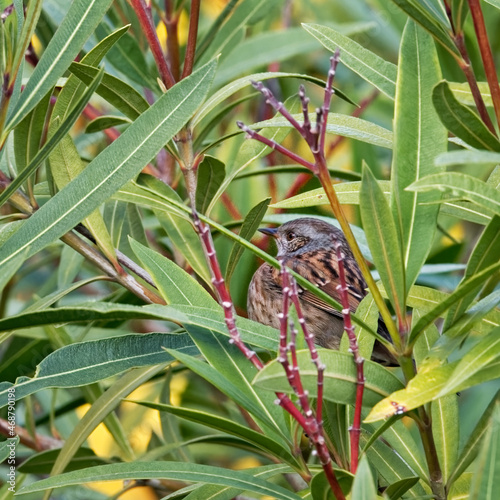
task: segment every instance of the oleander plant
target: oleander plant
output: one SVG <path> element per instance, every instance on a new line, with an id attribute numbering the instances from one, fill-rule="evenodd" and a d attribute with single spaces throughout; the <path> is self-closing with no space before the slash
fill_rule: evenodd
<path id="1" fill-rule="evenodd" d="M 0 0 L 0 345 L 0 498 L 5 499 L 262 499 L 297 500 L 496 499 L 500 470 L 500 85 L 500 0 L 306 0 Z M 337 246 L 339 302 L 285 265 L 268 235 L 256 231 L 305 216 L 319 218 L 341 228 L 366 283 L 366 294 L 354 313 L 350 308 L 344 254 Z M 284 300 L 277 329 L 247 319 L 247 296 L 250 279 L 263 260 L 278 270 Z M 306 292 L 342 317 L 345 329 L 338 350 L 319 348 L 310 332 L 300 300 Z M 389 367 L 370 360 L 374 346 L 381 344 L 393 361 Z"/>

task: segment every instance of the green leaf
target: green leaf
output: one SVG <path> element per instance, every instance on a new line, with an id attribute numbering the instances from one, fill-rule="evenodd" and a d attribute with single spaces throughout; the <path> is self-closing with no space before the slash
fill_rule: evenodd
<path id="1" fill-rule="evenodd" d="M 500 164 L 500 153 L 476 150 L 460 150 L 458 151 L 452 151 L 438 155 L 435 159 L 435 164 L 444 167 L 456 165 L 483 165 L 488 166 Z"/>
<path id="2" fill-rule="evenodd" d="M 490 426 L 487 430 L 482 445 L 476 464 L 469 497 L 470 500 L 493 500 L 498 496 L 497 485 L 497 480 L 500 475 L 500 409 L 498 404 L 493 411 Z"/>
<path id="3" fill-rule="evenodd" d="M 122 125 L 127 125 L 132 122 L 128 119 L 118 116 L 106 115 L 97 118 L 88 123 L 85 129 L 85 133 L 89 134 L 98 132 L 114 127 Z"/>
<path id="4" fill-rule="evenodd" d="M 49 162 L 52 176 L 59 191 L 85 170 L 85 164 L 81 159 L 70 135 L 66 134 L 57 144 L 54 148 L 49 157 Z M 111 262 L 117 265 L 116 253 L 102 215 L 98 208 L 83 219 L 83 223 L 91 233 L 99 247 Z M 52 123 L 56 130 L 59 125 L 59 119 L 57 116 Z"/>
<path id="5" fill-rule="evenodd" d="M 205 213 L 211 201 L 225 178 L 225 166 L 223 162 L 211 156 L 206 155 L 198 168 L 198 176 L 196 194 L 196 207 L 198 212 Z"/>
<path id="6" fill-rule="evenodd" d="M 99 302 L 83 303 L 75 307 L 50 308 L 36 311 L 26 311 L 0 320 L 0 331 L 57 323 L 72 323 L 86 321 L 124 321 L 132 319 L 155 319 L 196 326 L 216 331 L 229 337 L 222 308 L 175 305 L 176 306 L 162 306 L 158 305 L 140 306 Z M 244 341 L 267 350 L 276 351 L 278 342 L 279 332 L 275 329 L 238 316 L 237 325 Z"/>
<path id="7" fill-rule="evenodd" d="M 453 470 L 448 479 L 447 485 L 448 489 L 460 477 L 473 461 L 476 457 L 480 449 L 481 445 L 484 441 L 488 432 L 492 425 L 492 416 L 494 412 L 500 405 L 500 391 L 497 392 L 484 412 L 460 453 L 460 455 L 457 459 Z"/>
<path id="8" fill-rule="evenodd" d="M 231 500 L 244 492 L 240 487 L 240 489 L 210 484 L 194 484 L 176 492 L 177 493 L 190 493 L 183 498 L 186 500 Z M 255 477 L 266 479 L 277 475 L 291 472 L 291 469 L 287 465 L 274 464 L 270 465 L 246 469 L 245 470 L 246 473 L 251 474 Z"/>
<path id="9" fill-rule="evenodd" d="M 176 85 L 165 94 L 133 123 L 126 131 L 87 166 L 84 172 L 68 185 L 25 222 L 19 230 L 0 248 L 0 275 L 8 267 L 15 257 L 29 247 L 28 256 L 37 252 L 72 228 L 139 172 L 143 167 L 176 132 L 187 122 L 206 94 L 215 70 L 215 63 L 210 63 Z"/>
<path id="10" fill-rule="evenodd" d="M 327 133 L 338 135 L 386 148 L 391 149 L 393 145 L 393 136 L 392 132 L 380 126 L 362 119 L 347 115 L 332 113 L 328 114 Z M 287 128 L 294 128 L 289 121 L 279 115 L 279 118 L 275 118 L 257 123 L 249 127 L 256 130 L 268 128 L 276 128 L 280 127 Z M 298 123 L 303 124 L 303 114 L 291 115 L 296 119 Z M 310 113 L 309 118 L 313 124 L 316 119 L 316 114 Z"/>
<path id="11" fill-rule="evenodd" d="M 32 455 L 19 466 L 18 471 L 24 474 L 40 474 L 49 475 L 56 459 L 60 452 L 60 449 L 50 449 Z M 110 463 L 110 460 L 97 456 L 92 449 L 83 447 L 78 449 L 73 458 L 68 464 L 65 470 L 67 472 L 103 464 Z"/>
<path id="12" fill-rule="evenodd" d="M 440 122 L 432 104 L 432 89 L 441 76 L 440 68 L 434 42 L 430 35 L 409 20 L 405 28 L 399 54 L 399 60 L 395 112 L 395 145 L 391 169 L 392 177 L 392 186 L 391 209 L 401 237 L 401 248 L 405 273 L 406 293 L 413 285 L 432 246 L 435 235 L 439 205 L 422 205 L 436 199 L 436 193 L 420 193 L 404 191 L 407 186 L 427 175 L 439 172 L 443 169 L 434 165 L 434 156 L 447 150 L 447 132 Z"/>
<path id="13" fill-rule="evenodd" d="M 16 168 L 17 172 L 22 172 L 31 162 L 36 156 L 41 146 L 41 142 L 45 124 L 45 119 L 51 96 L 51 92 L 48 93 L 33 110 L 17 125 L 14 131 L 14 151 L 16 163 Z"/>
<path id="14" fill-rule="evenodd" d="M 447 82 L 454 95 L 457 100 L 461 103 L 468 106 L 475 106 L 475 101 L 469 86 L 468 82 L 459 83 L 453 82 Z M 487 82 L 477 82 L 479 90 L 482 96 L 486 106 L 493 107 L 493 103 L 490 92 L 489 87 Z"/>
<path id="15" fill-rule="evenodd" d="M 138 479 L 165 479 L 223 485 L 233 487 L 282 500 L 301 500 L 298 495 L 281 487 L 247 473 L 219 467 L 189 463 L 163 462 L 135 462 L 106 465 L 93 467 L 79 471 L 74 471 L 45 479 L 24 487 L 19 491 L 23 494 L 47 490 L 48 489 L 85 483 L 113 480 Z"/>
<path id="16" fill-rule="evenodd" d="M 391 500 L 397 500 L 403 496 L 408 490 L 418 483 L 419 479 L 418 477 L 411 477 L 403 479 L 391 484 L 384 490 L 384 494 Z"/>
<path id="17" fill-rule="evenodd" d="M 466 106 L 458 102 L 446 81 L 442 81 L 435 86 L 433 93 L 433 103 L 443 124 L 455 135 L 474 148 L 500 152 L 500 143 L 498 139 L 487 127 L 476 113 Z"/>
<path id="18" fill-rule="evenodd" d="M 378 498 L 377 490 L 367 457 L 363 455 L 359 463 L 354 479 L 351 492 L 351 496 L 357 500 L 372 500 Z"/>
<path id="19" fill-rule="evenodd" d="M 475 375 L 483 369 L 494 363 L 500 356 L 500 328 L 496 327 L 488 335 L 474 346 L 458 363 L 456 367 L 439 394 L 443 396 L 452 392 L 462 390 L 463 386 L 469 387 L 468 381 L 472 379 L 474 384 L 479 383 Z"/>
<path id="20" fill-rule="evenodd" d="M 491 265 L 496 263 L 500 254 L 500 216 L 495 215 L 483 232 L 480 238 L 476 244 L 469 259 L 465 273 L 462 282 L 467 280 Z M 466 310 L 476 296 L 479 290 L 478 286 L 470 292 L 451 307 L 443 326 L 444 331 L 448 330 L 460 317 Z"/>
<path id="21" fill-rule="evenodd" d="M 83 45 L 93 32 L 111 4 L 113 0 L 77 0 L 72 2 L 67 14 L 54 35 L 35 68 L 14 108 L 7 118 L 6 131 L 14 128 L 38 103 L 56 83 L 81 49 Z"/>
<path id="22" fill-rule="evenodd" d="M 282 208 L 284 209 L 308 207 L 329 204 L 328 200 L 323 188 L 317 188 L 270 205 L 270 208 Z M 341 204 L 350 204 L 359 205 L 361 182 L 355 181 L 353 182 L 345 182 L 338 184 L 334 184 L 333 186 Z M 390 185 L 390 181 L 385 181 L 377 180 L 378 183 L 386 198 L 389 200 L 391 192 Z"/>
<path id="23" fill-rule="evenodd" d="M 271 198 L 268 198 L 263 200 L 250 210 L 242 224 L 239 234 L 239 236 L 248 240 L 252 238 L 266 213 Z M 225 278 L 228 287 L 232 277 L 232 276 L 241 257 L 244 251 L 244 247 L 243 247 L 237 243 L 234 243 L 229 256 L 226 269 Z"/>
<path id="24" fill-rule="evenodd" d="M 0 206 L 4 204 L 15 191 L 21 186 L 23 182 L 29 178 L 54 149 L 62 138 L 68 133 L 70 129 L 76 121 L 92 96 L 102 76 L 102 69 L 96 76 L 95 80 L 91 84 L 81 96 L 70 112 L 66 116 L 59 126 L 55 126 L 51 136 L 26 167 L 18 175 L 0 195 Z"/>
<path id="25" fill-rule="evenodd" d="M 445 194 L 447 199 L 460 200 L 467 200 L 483 208 L 494 212 L 500 215 L 500 192 L 492 186 L 476 178 L 469 175 L 456 172 L 442 172 L 444 173 L 429 175 L 419 180 L 407 187 L 407 191 L 424 192 L 437 190 Z"/>
<path id="26" fill-rule="evenodd" d="M 436 10 L 432 11 L 426 6 L 427 4 L 418 0 L 393 0 L 398 6 L 432 35 L 437 42 L 438 42 L 453 55 L 458 59 L 460 58 L 460 54 L 454 42 L 453 42 L 448 24 L 444 24 L 444 19 L 439 19 L 436 15 Z"/>
<path id="27" fill-rule="evenodd" d="M 216 430 L 233 435 L 253 444 L 265 453 L 269 453 L 280 459 L 285 461 L 293 467 L 298 467 L 297 461 L 292 455 L 288 449 L 284 447 L 277 441 L 268 436 L 228 419 L 202 411 L 186 408 L 144 401 L 134 401 L 135 403 L 158 410 L 160 412 L 167 412 L 184 419 L 204 425 Z"/>
<path id="28" fill-rule="evenodd" d="M 197 233 L 191 223 L 184 218 L 170 212 L 155 212 L 156 217 L 167 234 L 171 242 L 197 274 L 210 286 L 212 285 L 210 272 L 207 263 L 202 245 Z"/>
<path id="29" fill-rule="evenodd" d="M 16 384 L 16 399 L 20 399 L 46 388 L 63 387 L 77 387 L 90 384 L 112 376 L 134 367 L 146 366 L 167 363 L 174 359 L 163 349 L 169 347 L 195 354 L 197 350 L 190 339 L 186 334 L 173 334 L 152 333 L 148 334 L 132 334 L 124 336 L 72 344 L 61 348 L 47 355 L 37 367 L 36 375 L 32 379 L 26 378 L 20 379 Z M 0 391 L 0 406 L 4 406 L 7 402 L 7 391 Z"/>
<path id="30" fill-rule="evenodd" d="M 395 65 L 383 59 L 342 34 L 328 27 L 315 24 L 303 24 L 304 29 L 321 42 L 327 49 L 333 53 L 337 48 L 340 50 L 340 61 L 389 97 L 393 99 L 395 95 L 396 87 L 396 77 L 397 69 Z"/>
<path id="31" fill-rule="evenodd" d="M 379 313 L 372 295 L 368 294 L 359 304 L 356 310 L 356 315 L 365 323 L 370 325 L 375 332 L 378 328 L 378 323 Z M 375 338 L 364 328 L 356 324 L 356 329 L 355 331 L 360 355 L 365 359 L 370 359 L 373 349 Z M 343 333 L 339 350 L 345 353 L 350 352 L 350 343 L 347 335 Z"/>
<path id="32" fill-rule="evenodd" d="M 450 395 L 440 398 L 432 402 L 431 410 L 432 426 L 432 432 L 434 439 L 444 481 L 446 482 L 449 478 L 457 460 L 459 440 L 459 420 L 457 395 L 451 393 Z"/>
<path id="33" fill-rule="evenodd" d="M 218 305 L 206 290 L 191 276 L 172 261 L 158 253 L 130 238 L 130 243 L 133 250 L 155 282 L 161 295 L 167 303 L 203 306 L 208 308 L 218 307 Z"/>
<path id="34" fill-rule="evenodd" d="M 404 317 L 405 301 L 405 276 L 402 258 L 401 245 L 394 219 L 385 196 L 368 166 L 363 165 L 363 176 L 360 193 L 361 204 L 360 205 L 361 215 L 366 235 L 374 261 L 390 300 L 398 318 Z"/>
<path id="35" fill-rule="evenodd" d="M 324 396 L 327 400 L 344 404 L 354 404 L 356 391 L 356 368 L 351 354 L 346 354 L 331 350 L 319 349 L 320 360 L 326 365 L 324 389 Z M 375 362 L 365 360 L 364 368 L 366 381 L 363 402 L 363 406 L 372 406 L 392 392 L 394 388 L 401 387 L 401 383 L 391 372 Z M 284 371 L 280 363 L 275 360 L 268 364 L 255 376 L 254 383 L 258 386 L 270 390 L 291 393 L 293 391 L 288 382 Z M 301 376 L 304 386 L 313 398 L 317 392 L 317 372 L 310 360 L 310 351 L 302 350 L 297 353 Z"/>
<path id="36" fill-rule="evenodd" d="M 101 83 L 97 88 L 96 92 L 108 102 L 115 107 L 131 120 L 134 120 L 150 107 L 148 103 L 140 93 L 122 80 L 105 72 Z M 73 62 L 69 67 L 69 71 L 79 78 L 83 82 L 88 85 L 92 80 L 97 72 L 97 68 L 80 63 Z"/>

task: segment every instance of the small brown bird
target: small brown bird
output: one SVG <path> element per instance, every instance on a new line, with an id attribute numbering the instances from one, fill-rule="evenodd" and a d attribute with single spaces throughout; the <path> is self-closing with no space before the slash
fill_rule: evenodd
<path id="1" fill-rule="evenodd" d="M 283 258 L 285 265 L 305 278 L 336 300 L 342 302 L 337 287 L 339 283 L 338 263 L 334 243 L 340 242 L 342 251 L 345 255 L 344 265 L 348 290 L 348 300 L 353 313 L 366 294 L 366 283 L 341 230 L 319 219 L 306 217 L 290 221 L 275 229 L 258 229 L 263 233 L 274 237 L 277 242 L 279 258 Z M 249 318 L 256 321 L 280 329 L 278 314 L 282 311 L 282 289 L 280 271 L 264 262 L 255 273 L 250 284 L 247 303 Z M 344 329 L 342 314 L 309 291 L 299 287 L 299 295 L 304 317 L 310 332 L 314 335 L 316 344 L 326 348 L 338 349 Z M 394 360 L 383 346 L 377 342 L 372 356 L 374 360 L 387 364 L 393 364 Z M 378 333 L 389 339 L 385 325 L 380 318 Z"/>

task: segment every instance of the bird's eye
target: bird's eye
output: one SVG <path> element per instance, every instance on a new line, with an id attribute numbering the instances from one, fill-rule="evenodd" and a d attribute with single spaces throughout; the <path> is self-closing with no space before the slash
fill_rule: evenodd
<path id="1" fill-rule="evenodd" d="M 286 238 L 288 241 L 292 241 L 296 236 L 294 232 L 291 231 L 286 234 Z"/>

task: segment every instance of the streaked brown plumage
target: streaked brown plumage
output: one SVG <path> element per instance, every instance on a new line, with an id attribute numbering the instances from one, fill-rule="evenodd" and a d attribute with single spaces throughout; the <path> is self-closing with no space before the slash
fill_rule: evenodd
<path id="1" fill-rule="evenodd" d="M 275 238 L 278 246 L 278 257 L 283 257 L 285 265 L 313 283 L 337 301 L 342 302 L 336 287 L 339 283 L 338 264 L 334 243 L 340 242 L 342 251 L 345 255 L 344 265 L 346 273 L 350 308 L 353 313 L 366 294 L 366 283 L 341 230 L 319 219 L 307 217 L 290 221 L 275 229 L 261 229 L 260 231 Z M 265 262 L 255 273 L 250 284 L 247 304 L 249 317 L 254 320 L 279 329 L 278 313 L 282 311 L 282 292 L 280 271 Z M 299 295 L 303 313 L 309 329 L 314 336 L 317 344 L 326 348 L 338 349 L 344 329 L 342 314 L 308 291 L 299 288 Z M 373 359 L 391 364 L 395 361 L 390 358 L 385 348 L 379 344 L 374 349 Z M 385 325 L 379 320 L 379 333 L 387 337 Z"/>

